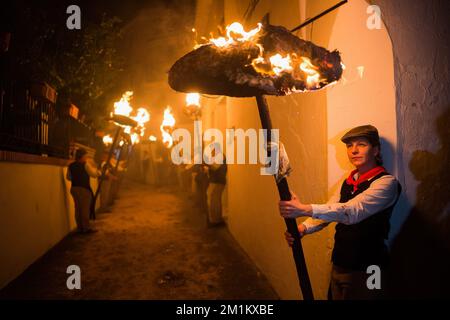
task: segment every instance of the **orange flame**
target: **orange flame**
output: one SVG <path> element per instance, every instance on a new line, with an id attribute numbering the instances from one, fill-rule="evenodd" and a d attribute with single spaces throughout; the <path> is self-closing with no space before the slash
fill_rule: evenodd
<path id="1" fill-rule="evenodd" d="M 114 114 L 119 115 L 127 116 L 128 117 L 131 113 L 133 109 L 130 105 L 129 102 L 130 101 L 132 96 L 133 96 L 133 91 L 128 91 L 123 94 L 121 99 L 117 102 L 114 102 Z"/>
<path id="2" fill-rule="evenodd" d="M 131 141 L 133 145 L 139 143 L 140 139 L 139 135 L 135 132 L 130 135 Z"/>
<path id="3" fill-rule="evenodd" d="M 145 132 L 145 125 L 150 119 L 150 115 L 148 111 L 144 108 L 139 108 L 137 111 L 137 112 L 136 116 L 132 117 L 138 124 L 136 130 L 140 132 L 141 137 L 143 137 Z"/>
<path id="4" fill-rule="evenodd" d="M 261 74 L 265 74 L 278 77 L 285 73 L 291 74 L 294 79 L 306 78 L 306 88 L 308 89 L 317 88 L 322 80 L 319 71 L 318 73 L 319 68 L 312 63 L 311 60 L 306 57 L 299 57 L 294 53 L 289 53 L 284 56 L 278 53 L 268 57 L 264 57 L 264 48 L 262 44 L 258 42 L 258 34 L 262 28 L 262 24 L 258 23 L 258 27 L 246 33 L 241 23 L 235 22 L 226 27 L 226 37 L 221 37 L 213 39 L 210 39 L 208 43 L 220 48 L 224 48 L 235 43 L 250 41 L 255 45 L 259 47 L 259 56 L 252 60 L 251 64 L 256 71 Z M 291 88 L 293 93 L 297 90 L 295 88 Z M 300 71 L 304 75 L 300 76 Z"/>
<path id="5" fill-rule="evenodd" d="M 107 146 L 111 145 L 113 142 L 113 138 L 109 135 L 105 135 L 103 138 L 103 143 Z"/>
<path id="6" fill-rule="evenodd" d="M 137 111 L 137 112 L 136 116 L 132 117 L 138 124 L 138 126 L 144 126 L 150 119 L 150 115 L 148 111 L 144 108 L 139 108 Z"/>
<path id="7" fill-rule="evenodd" d="M 197 93 L 188 93 L 186 96 L 186 105 L 191 105 L 200 106 L 200 95 Z"/>
<path id="8" fill-rule="evenodd" d="M 289 53 L 284 59 L 280 54 L 276 54 L 276 55 L 270 57 L 270 64 L 271 62 L 273 72 L 277 75 L 279 75 L 283 72 L 290 72 L 294 69 L 291 65 L 291 59 Z"/>
<path id="9" fill-rule="evenodd" d="M 171 129 L 175 126 L 175 119 L 172 114 L 171 112 L 171 108 L 169 105 L 164 111 L 164 116 L 163 121 L 160 127 L 161 132 L 162 134 L 162 138 L 163 142 L 166 146 L 168 148 L 172 147 L 173 143 L 173 141 L 172 137 L 170 133 Z"/>
<path id="10" fill-rule="evenodd" d="M 306 74 L 307 78 L 307 87 L 310 88 L 314 87 L 318 85 L 320 81 L 320 75 L 317 70 L 318 68 L 311 63 L 310 59 L 309 59 L 305 57 L 301 57 L 302 61 L 303 61 L 300 65 L 300 69 Z"/>

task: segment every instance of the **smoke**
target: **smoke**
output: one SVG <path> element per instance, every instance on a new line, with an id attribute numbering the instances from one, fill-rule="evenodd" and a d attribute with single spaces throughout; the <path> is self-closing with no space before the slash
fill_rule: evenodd
<path id="1" fill-rule="evenodd" d="M 175 116 L 177 120 L 184 117 L 181 108 L 183 101 L 169 87 L 167 83 L 167 73 L 173 63 L 178 57 L 191 50 L 194 45 L 194 38 L 191 30 L 194 26 L 195 8 L 195 0 L 183 1 L 179 0 L 165 1 L 155 1 L 123 3 L 122 7 L 126 11 L 120 18 L 124 19 L 123 37 L 122 41 L 118 46 L 119 53 L 125 57 L 126 63 L 121 87 L 123 92 L 127 90 L 134 90 L 133 107 L 147 107 L 151 114 L 151 120 L 148 125 L 150 132 L 158 137 L 160 136 L 159 127 L 161 123 L 164 108 L 169 105 L 173 107 Z M 135 6 L 132 10 L 129 6 Z M 120 96 L 121 92 L 116 95 Z"/>

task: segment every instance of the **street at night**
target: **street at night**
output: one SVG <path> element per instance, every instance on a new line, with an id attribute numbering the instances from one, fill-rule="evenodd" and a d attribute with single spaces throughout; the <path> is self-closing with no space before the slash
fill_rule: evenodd
<path id="1" fill-rule="evenodd" d="M 0 301 L 16 306 L 38 299 L 40 304 L 61 302 L 81 312 L 87 300 L 94 305 L 111 300 L 111 307 L 131 300 L 168 317 L 262 316 L 280 318 L 291 312 L 306 317 L 306 312 L 329 309 L 336 314 L 344 301 L 389 302 L 450 299 L 450 26 L 450 0 L 77 0 L 6 0 L 0 13 Z"/>
<path id="2" fill-rule="evenodd" d="M 224 228 L 206 228 L 206 218 L 187 199 L 186 194 L 169 188 L 157 189 L 130 181 L 124 188 L 111 213 L 101 213 L 95 223 L 98 233 L 85 238 L 73 233 L 69 235 L 37 262 L 29 268 L 16 280 L 1 291 L 0 297 L 19 299 L 186 299 L 278 299 L 276 294 L 263 276 Z M 66 268 L 70 265 L 82 265 L 83 279 L 82 290 L 67 291 L 66 282 L 67 277 Z"/>

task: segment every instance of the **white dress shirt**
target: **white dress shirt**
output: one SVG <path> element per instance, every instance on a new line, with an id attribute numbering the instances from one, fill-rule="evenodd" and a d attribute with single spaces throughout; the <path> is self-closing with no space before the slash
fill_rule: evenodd
<path id="1" fill-rule="evenodd" d="M 332 222 L 337 222 L 349 225 L 358 223 L 394 204 L 397 198 L 398 188 L 398 183 L 394 176 L 390 175 L 384 175 L 376 180 L 364 191 L 348 201 L 344 203 L 339 203 L 340 197 L 340 187 L 326 204 L 312 204 L 312 217 L 305 220 L 303 223 L 306 228 L 306 234 L 310 234 L 318 231 L 322 229 Z"/>

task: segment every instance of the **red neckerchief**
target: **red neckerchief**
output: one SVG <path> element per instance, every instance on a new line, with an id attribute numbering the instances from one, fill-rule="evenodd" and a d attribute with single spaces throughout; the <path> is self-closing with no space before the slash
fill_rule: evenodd
<path id="1" fill-rule="evenodd" d="M 346 178 L 346 183 L 349 185 L 353 185 L 353 191 L 354 193 L 357 189 L 359 184 L 372 178 L 381 173 L 386 171 L 385 167 L 380 166 L 378 166 L 374 168 L 359 176 L 357 180 L 354 180 L 353 177 L 357 172 L 359 170 L 356 170 L 352 171 L 347 179 Z"/>

